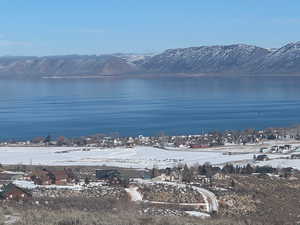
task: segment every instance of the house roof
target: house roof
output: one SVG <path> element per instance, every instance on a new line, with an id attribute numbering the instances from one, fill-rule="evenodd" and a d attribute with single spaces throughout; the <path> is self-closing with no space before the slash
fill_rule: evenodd
<path id="1" fill-rule="evenodd" d="M 13 180 L 11 179 L 17 175 L 14 174 L 0 173 L 0 180 L 4 181 L 5 179 L 5 181 L 9 180 Z"/>
<path id="2" fill-rule="evenodd" d="M 9 194 L 13 192 L 14 190 L 18 190 L 29 196 L 32 196 L 30 195 L 32 194 L 27 191 L 23 189 L 12 183 L 8 183 L 10 184 L 5 185 L 2 192 L 0 192 L 0 197 L 3 198 L 7 198 Z"/>
<path id="3" fill-rule="evenodd" d="M 57 180 L 61 180 L 69 178 L 69 172 L 65 170 L 48 170 L 44 169 L 44 170 L 35 171 L 30 175 L 32 176 L 36 176 L 36 177 L 44 180 L 48 180 L 54 178 Z"/>
<path id="4" fill-rule="evenodd" d="M 55 171 L 49 171 L 50 174 L 53 174 L 56 180 L 61 180 L 69 178 L 68 177 L 68 173 L 67 175 L 66 171 L 62 170 L 59 170 Z"/>

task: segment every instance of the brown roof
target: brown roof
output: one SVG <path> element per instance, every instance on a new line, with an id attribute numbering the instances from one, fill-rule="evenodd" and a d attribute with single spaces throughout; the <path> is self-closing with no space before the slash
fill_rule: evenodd
<path id="1" fill-rule="evenodd" d="M 67 173 L 63 170 L 59 170 L 55 171 L 49 171 L 49 173 L 53 174 L 56 180 L 60 180 L 67 179 L 68 177 Z"/>

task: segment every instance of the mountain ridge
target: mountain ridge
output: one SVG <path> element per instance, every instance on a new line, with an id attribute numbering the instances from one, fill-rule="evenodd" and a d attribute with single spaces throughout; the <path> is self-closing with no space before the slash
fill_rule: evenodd
<path id="1" fill-rule="evenodd" d="M 44 56 L 40 57 L 34 56 L 4 56 L 0 57 L 0 77 L 27 77 L 60 76 L 80 76 L 93 75 L 97 76 L 108 75 L 118 75 L 136 73 L 185 74 L 224 74 L 228 73 L 243 74 L 277 74 L 281 73 L 292 74 L 300 74 L 300 41 L 287 44 L 279 48 L 273 49 L 264 48 L 253 45 L 241 44 L 221 45 L 205 46 L 182 48 L 168 49 L 158 54 L 145 54 L 121 53 L 101 55 L 78 55 Z"/>

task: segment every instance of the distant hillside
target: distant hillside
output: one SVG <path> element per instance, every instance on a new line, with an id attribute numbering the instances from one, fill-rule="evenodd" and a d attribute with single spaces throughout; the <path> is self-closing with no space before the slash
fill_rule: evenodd
<path id="1" fill-rule="evenodd" d="M 185 48 L 173 49 L 167 50 L 161 54 L 155 56 L 146 61 L 143 65 L 145 70 L 172 73 L 215 73 L 235 71 L 239 71 L 248 63 L 255 60 L 263 58 L 271 52 L 269 50 L 249 45 L 237 44 L 239 45 L 217 46 L 208 46 Z"/>
<path id="2" fill-rule="evenodd" d="M 258 72 L 279 73 L 300 73 L 300 42 L 295 42 L 297 43 L 291 43 L 271 52 L 261 59 L 254 61 L 254 66 L 253 64 L 251 68 L 253 73 Z"/>
<path id="3" fill-rule="evenodd" d="M 192 47 L 188 48 L 169 49 L 159 54 L 126 54 L 120 53 L 108 55 L 92 56 L 79 55 L 59 56 L 31 57 L 0 57 L 0 76 L 19 77 L 67 76 L 86 76 L 109 75 L 116 75 L 136 73 L 193 73 L 212 74 L 217 73 L 228 74 L 232 73 L 239 74 L 300 74 L 300 42 L 288 44 L 278 49 L 267 49 L 255 46 L 242 44 Z"/>
<path id="4" fill-rule="evenodd" d="M 136 66 L 127 62 L 126 60 L 119 57 L 114 56 L 110 55 L 96 56 L 82 56 L 73 55 L 69 56 L 60 56 L 38 57 L 0 57 L 0 76 L 26 76 L 30 77 L 53 76 L 60 76 L 83 75 L 110 75 L 121 74 L 129 72 L 132 72 L 136 70 Z"/>
<path id="5" fill-rule="evenodd" d="M 207 46 L 173 49 L 167 50 L 160 54 L 154 56 L 147 60 L 142 66 L 145 71 L 168 73 L 238 73 L 263 74 L 262 73 L 274 74 L 283 73 L 300 73 L 300 42 L 288 44 L 278 49 L 267 49 L 255 46 L 241 44 L 221 46 Z"/>

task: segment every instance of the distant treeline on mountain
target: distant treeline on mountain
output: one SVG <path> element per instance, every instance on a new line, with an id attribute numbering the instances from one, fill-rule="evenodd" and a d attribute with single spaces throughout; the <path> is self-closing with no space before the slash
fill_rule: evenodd
<path id="1" fill-rule="evenodd" d="M 250 45 L 241 44 L 208 46 L 172 49 L 167 50 L 159 54 L 129 54 L 91 55 L 46 56 L 44 57 L 0 57 L 0 77 L 28 77 L 61 76 L 86 76 L 113 75 L 149 73 L 170 74 L 249 74 L 255 75 L 264 74 L 300 74 L 300 42 L 288 44 L 278 49 L 268 49 Z"/>

